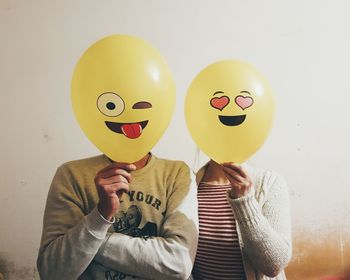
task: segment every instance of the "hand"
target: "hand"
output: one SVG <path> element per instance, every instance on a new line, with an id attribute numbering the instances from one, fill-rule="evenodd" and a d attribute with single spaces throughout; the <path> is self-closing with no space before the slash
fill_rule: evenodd
<path id="1" fill-rule="evenodd" d="M 223 169 L 223 170 L 228 180 L 230 181 L 232 188 L 229 194 L 231 198 L 236 199 L 234 198 L 239 198 L 245 195 L 251 190 L 252 186 L 252 182 L 248 175 L 243 169 L 242 167 L 236 164 L 232 163 L 224 163 L 223 165 L 222 163 Z"/>
<path id="2" fill-rule="evenodd" d="M 98 172 L 94 179 L 98 194 L 99 197 L 98 210 L 105 219 L 111 220 L 114 215 L 118 210 L 120 205 L 120 200 L 123 193 L 129 191 L 129 184 L 131 181 L 131 176 L 130 171 L 136 170 L 136 166 L 132 164 L 121 164 L 113 163 Z"/>

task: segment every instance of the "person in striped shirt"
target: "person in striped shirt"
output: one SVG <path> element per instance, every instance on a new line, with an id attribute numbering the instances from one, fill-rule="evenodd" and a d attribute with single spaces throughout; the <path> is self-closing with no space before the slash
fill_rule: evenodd
<path id="1" fill-rule="evenodd" d="M 245 164 L 239 165 L 232 163 L 219 164 L 211 160 L 197 172 L 199 219 L 199 240 L 196 258 L 192 274 L 195 280 L 257 280 L 274 279 L 279 280 L 286 279 L 284 270 L 291 258 L 292 247 L 291 242 L 291 231 L 289 197 L 285 181 L 280 175 L 273 171 L 256 168 Z"/>

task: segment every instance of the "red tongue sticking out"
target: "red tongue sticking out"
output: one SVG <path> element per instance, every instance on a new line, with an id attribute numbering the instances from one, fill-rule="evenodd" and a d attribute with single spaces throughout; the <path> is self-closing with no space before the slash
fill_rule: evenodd
<path id="1" fill-rule="evenodd" d="M 129 138 L 132 139 L 138 138 L 141 134 L 142 132 L 142 128 L 140 124 L 138 123 L 133 123 L 131 124 L 123 124 L 121 127 L 121 129 L 124 135 Z"/>

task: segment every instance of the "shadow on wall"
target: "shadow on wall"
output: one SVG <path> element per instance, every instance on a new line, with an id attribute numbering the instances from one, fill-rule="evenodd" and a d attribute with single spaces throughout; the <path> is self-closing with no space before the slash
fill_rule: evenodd
<path id="1" fill-rule="evenodd" d="M 350 280 L 350 233 L 344 234 L 341 226 L 337 227 L 334 227 L 330 230 L 308 231 L 300 231 L 293 236 L 293 258 L 286 270 L 287 278 L 289 280 Z"/>
<path id="2" fill-rule="evenodd" d="M 36 267 L 27 267 L 25 268 L 16 266 L 14 262 L 8 261 L 6 260 L 6 256 L 11 255 L 1 252 L 0 255 L 0 280 L 10 280 L 21 279 L 36 280 L 40 279 L 38 273 L 36 269 Z"/>

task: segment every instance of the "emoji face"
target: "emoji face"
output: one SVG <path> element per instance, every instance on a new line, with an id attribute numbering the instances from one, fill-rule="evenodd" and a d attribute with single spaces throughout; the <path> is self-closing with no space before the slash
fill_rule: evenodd
<path id="1" fill-rule="evenodd" d="M 231 60 L 225 60 L 210 65 L 199 73 L 195 78 L 188 90 L 185 106 L 186 121 L 192 137 L 201 150 L 203 150 L 208 156 L 216 161 L 221 162 L 234 161 L 232 162 L 240 163 L 248 159 L 264 142 L 270 130 L 274 113 L 274 103 L 270 88 L 266 80 L 257 70 L 247 63 Z"/>
<path id="2" fill-rule="evenodd" d="M 245 121 L 246 115 L 244 114 L 242 115 L 234 115 L 230 116 L 220 115 L 218 116 L 219 120 L 223 125 L 232 126 L 236 126 L 241 124 Z M 210 100 L 210 104 L 212 107 L 221 111 L 230 103 L 230 101 L 229 97 L 224 95 L 225 96 L 218 97 L 214 97 Z M 252 106 L 254 102 L 253 98 L 249 96 L 245 97 L 241 95 L 237 95 L 235 99 L 234 98 L 236 105 L 240 107 L 243 111 L 247 108 Z M 218 94 L 224 94 L 224 92 L 222 91 L 218 91 L 213 94 L 214 96 Z M 252 95 L 247 91 L 242 91 L 239 93 L 246 93 L 250 95 Z"/>
<path id="3" fill-rule="evenodd" d="M 102 94 L 97 101 L 97 106 L 101 113 L 109 117 L 116 117 L 123 113 L 125 106 L 124 100 L 118 95 L 114 93 L 108 92 Z M 148 125 L 148 119 L 143 121 L 136 122 L 130 123 L 124 123 L 108 121 L 105 121 L 106 126 L 112 131 L 116 133 L 122 134 L 126 137 L 130 139 L 134 139 L 140 137 L 144 128 Z M 152 108 L 152 104 L 148 102 L 141 101 L 136 103 L 132 107 L 132 109 L 145 109 Z"/>
<path id="4" fill-rule="evenodd" d="M 135 162 L 147 154 L 157 142 L 164 132 L 171 118 L 175 100 L 175 86 L 170 72 L 162 56 L 151 46 L 142 40 L 131 36 L 119 35 L 115 35 L 104 38 L 92 45 L 81 57 L 74 71 L 71 87 L 71 95 L 73 107 L 76 117 L 82 129 L 87 136 L 101 151 L 114 160 L 120 162 Z"/>

